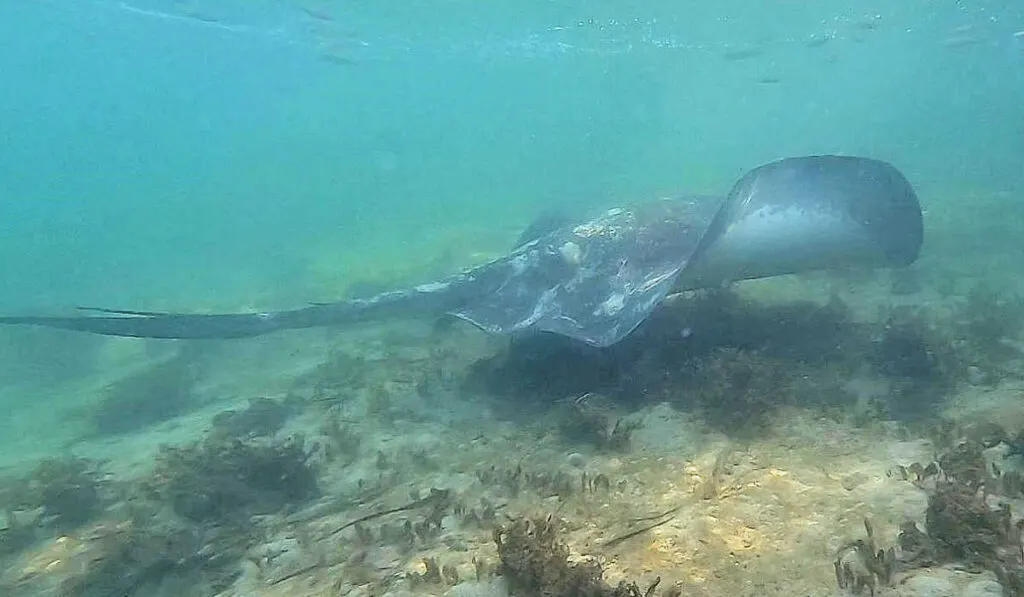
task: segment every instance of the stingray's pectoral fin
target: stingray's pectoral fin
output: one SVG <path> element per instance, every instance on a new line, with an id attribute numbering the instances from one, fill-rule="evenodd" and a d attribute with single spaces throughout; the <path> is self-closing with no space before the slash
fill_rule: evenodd
<path id="1" fill-rule="evenodd" d="M 699 246 L 680 280 L 681 288 L 714 287 L 726 282 L 826 269 L 857 267 L 899 267 L 911 264 L 918 257 L 923 241 L 922 213 L 917 195 L 909 182 L 894 166 L 881 161 L 859 157 L 826 155 L 784 159 L 764 165 L 749 172 L 735 185 L 703 237 Z"/>

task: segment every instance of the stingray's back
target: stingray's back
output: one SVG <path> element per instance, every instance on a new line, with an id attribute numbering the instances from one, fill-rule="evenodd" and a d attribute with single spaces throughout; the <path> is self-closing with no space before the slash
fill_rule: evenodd
<path id="1" fill-rule="evenodd" d="M 660 200 L 631 208 L 613 209 L 599 217 L 577 225 L 559 229 L 519 248 L 508 257 L 492 264 L 476 275 L 490 291 L 452 313 L 489 331 L 507 333 L 529 329 L 559 333 L 600 347 L 612 344 L 631 332 L 670 291 L 679 273 L 695 250 L 721 202 L 719 197 L 692 196 Z"/>

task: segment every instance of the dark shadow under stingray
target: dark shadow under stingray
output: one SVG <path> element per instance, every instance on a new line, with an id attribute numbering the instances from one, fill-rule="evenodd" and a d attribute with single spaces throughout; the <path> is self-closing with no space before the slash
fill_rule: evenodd
<path id="1" fill-rule="evenodd" d="M 506 350 L 495 357 L 478 362 L 466 382 L 470 389 L 481 390 L 510 400 L 548 402 L 592 392 L 613 396 L 620 402 L 643 402 L 691 379 L 702 362 L 723 350 L 753 352 L 763 357 L 794 364 L 856 367 L 855 361 L 867 351 L 871 338 L 866 327 L 853 321 L 845 305 L 836 301 L 823 306 L 807 302 L 778 305 L 761 305 L 744 300 L 729 291 L 704 293 L 690 300 L 679 300 L 658 311 L 634 333 L 618 344 L 604 348 L 593 347 L 554 334 L 534 334 L 513 339 Z"/>
<path id="2" fill-rule="evenodd" d="M 617 344 L 606 348 L 593 347 L 553 334 L 535 334 L 514 338 L 502 352 L 476 363 L 465 381 L 467 390 L 498 397 L 498 407 L 513 418 L 529 411 L 521 405 L 533 404 L 543 411 L 546 405 L 592 393 L 606 396 L 621 406 L 634 407 L 665 401 L 683 410 L 699 412 L 706 423 L 726 431 L 746 430 L 782 406 L 806 407 L 830 416 L 897 420 L 905 423 L 933 421 L 948 398 L 969 382 L 973 363 L 991 361 L 992 357 L 975 346 L 991 344 L 981 341 L 963 314 L 945 315 L 920 308 L 889 308 L 878 320 L 859 321 L 839 298 L 822 305 L 806 301 L 768 305 L 721 289 L 669 300 L 632 334 Z M 988 375 L 1000 379 L 998 370 Z"/>

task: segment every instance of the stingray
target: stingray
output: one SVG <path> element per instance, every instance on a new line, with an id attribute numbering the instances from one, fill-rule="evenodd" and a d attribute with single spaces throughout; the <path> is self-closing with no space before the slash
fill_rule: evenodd
<path id="1" fill-rule="evenodd" d="M 495 260 L 432 283 L 337 302 L 315 303 L 298 309 L 252 313 L 197 314 L 86 308 L 81 316 L 0 316 L 0 324 L 43 326 L 105 335 L 148 338 L 221 339 L 257 336 L 281 330 L 343 325 L 395 318 L 434 318 L 452 314 L 491 333 L 547 332 L 566 336 L 597 347 L 613 345 L 639 326 L 671 293 L 722 286 L 737 281 L 820 270 L 857 267 L 903 267 L 915 262 L 923 241 L 922 213 L 912 184 L 893 166 L 883 161 L 861 157 L 822 155 L 780 159 L 748 171 L 725 196 L 682 196 L 608 210 L 588 220 L 569 221 L 548 216 L 526 231 L 513 251 Z"/>

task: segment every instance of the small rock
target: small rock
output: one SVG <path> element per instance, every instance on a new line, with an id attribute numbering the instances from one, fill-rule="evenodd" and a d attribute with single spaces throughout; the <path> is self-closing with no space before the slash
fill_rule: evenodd
<path id="1" fill-rule="evenodd" d="M 869 476 L 863 473 L 854 473 L 844 476 L 841 480 L 841 485 L 846 491 L 851 491 L 869 480 Z"/>
<path id="2" fill-rule="evenodd" d="M 917 271 L 912 269 L 898 269 L 890 271 L 890 282 L 891 292 L 897 296 L 905 296 L 920 293 L 923 287 Z"/>
<path id="3" fill-rule="evenodd" d="M 929 575 L 924 573 L 913 576 L 906 580 L 900 588 L 899 594 L 903 597 L 951 597 L 954 593 L 954 585 L 949 579 Z"/>
<path id="4" fill-rule="evenodd" d="M 571 466 L 578 469 L 583 469 L 586 465 L 586 458 L 581 454 L 577 452 L 572 452 L 567 457 L 567 463 Z"/>
<path id="5" fill-rule="evenodd" d="M 1003 593 L 1002 587 L 997 581 L 987 579 L 970 582 L 962 591 L 961 597 L 1002 597 Z"/>
<path id="6" fill-rule="evenodd" d="M 447 535 L 442 540 L 452 551 L 465 552 L 469 550 L 468 544 L 463 537 L 456 535 Z"/>
<path id="7" fill-rule="evenodd" d="M 44 508 L 40 507 L 32 510 L 13 510 L 9 511 L 3 521 L 0 521 L 0 530 L 5 530 L 26 529 L 36 526 L 40 521 L 44 513 Z"/>
<path id="8" fill-rule="evenodd" d="M 977 366 L 969 366 L 966 371 L 966 375 L 968 383 L 975 386 L 984 385 L 987 379 L 987 377 L 983 371 Z"/>

